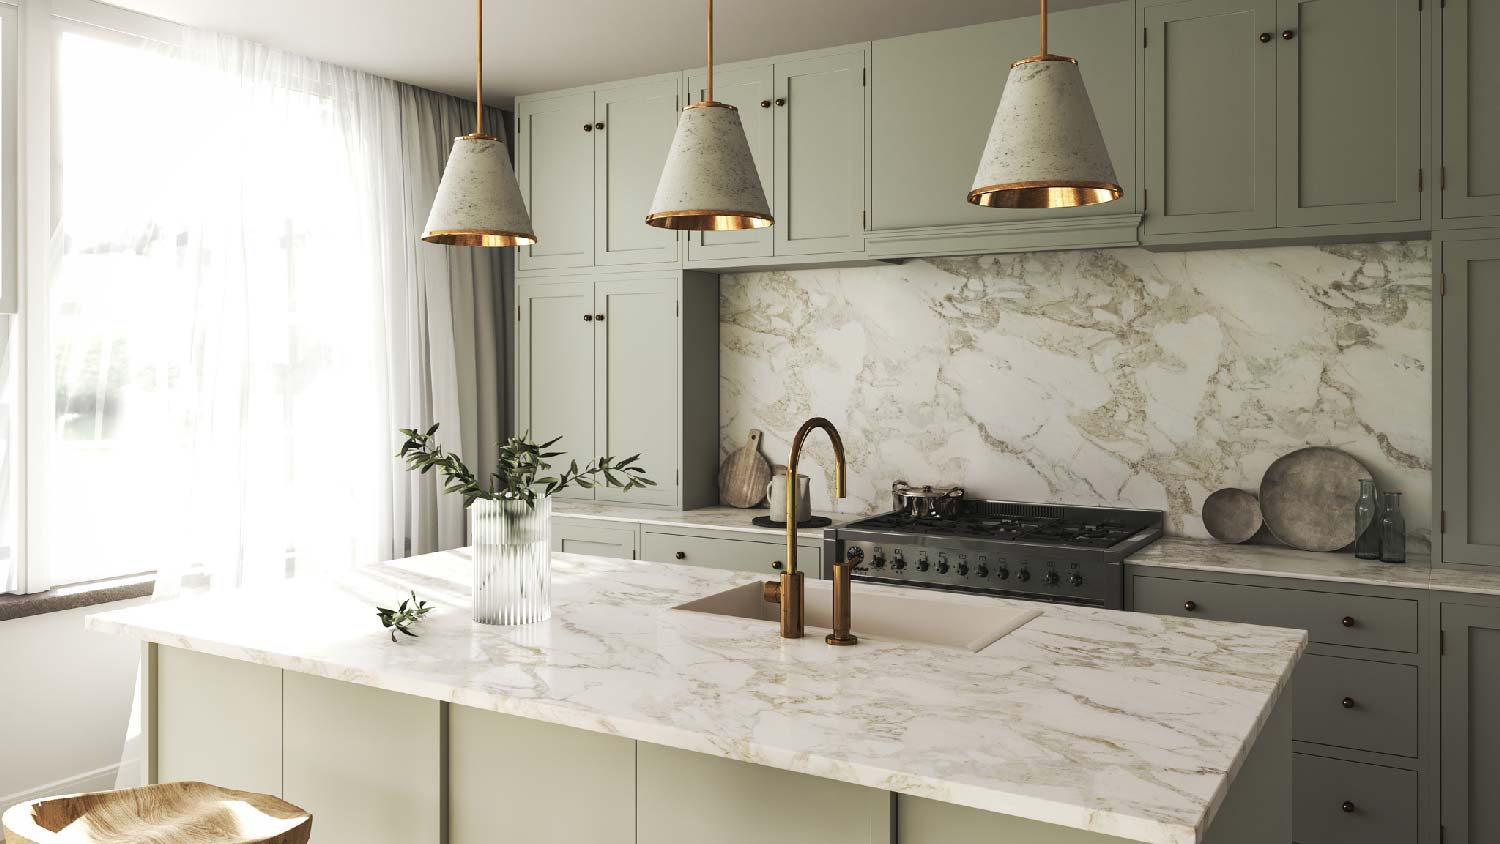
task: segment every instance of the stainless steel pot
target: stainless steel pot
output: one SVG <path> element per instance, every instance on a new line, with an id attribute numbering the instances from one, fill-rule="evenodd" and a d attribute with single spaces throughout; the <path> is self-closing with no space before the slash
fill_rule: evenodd
<path id="1" fill-rule="evenodd" d="M 949 519 L 958 517 L 966 491 L 961 487 L 935 487 L 928 485 L 914 487 L 904 481 L 897 481 L 892 485 L 893 506 L 896 511 L 915 519 Z"/>

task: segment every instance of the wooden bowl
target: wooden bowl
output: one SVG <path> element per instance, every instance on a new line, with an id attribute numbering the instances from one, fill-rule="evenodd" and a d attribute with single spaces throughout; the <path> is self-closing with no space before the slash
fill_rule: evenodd
<path id="1" fill-rule="evenodd" d="M 301 809 L 274 796 L 225 789 L 199 782 L 178 782 L 121 790 L 50 798 L 12 806 L 0 819 L 7 844 L 228 844 L 308 844 L 313 816 Z"/>

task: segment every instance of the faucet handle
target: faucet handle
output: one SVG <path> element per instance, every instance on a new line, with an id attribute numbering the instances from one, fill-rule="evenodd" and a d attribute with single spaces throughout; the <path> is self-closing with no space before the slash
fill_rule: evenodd
<path id="1" fill-rule="evenodd" d="M 762 595 L 764 602 L 768 603 L 777 604 L 781 603 L 781 584 L 775 581 L 765 581 L 762 585 Z"/>

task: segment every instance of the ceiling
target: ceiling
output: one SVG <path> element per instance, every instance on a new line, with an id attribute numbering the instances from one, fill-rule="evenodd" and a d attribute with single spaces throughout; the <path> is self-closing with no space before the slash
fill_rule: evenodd
<path id="1" fill-rule="evenodd" d="M 472 98 L 474 0 L 107 0 L 116 5 L 188 25 L 233 34 L 288 51 L 441 91 Z M 515 95 L 698 67 L 704 64 L 705 4 L 700 0 L 487 0 L 485 7 L 485 97 L 502 105 Z M 716 64 L 1035 14 L 1036 0 L 719 0 L 715 8 Z M 1111 0 L 1052 0 L 1052 10 L 1098 5 Z"/>

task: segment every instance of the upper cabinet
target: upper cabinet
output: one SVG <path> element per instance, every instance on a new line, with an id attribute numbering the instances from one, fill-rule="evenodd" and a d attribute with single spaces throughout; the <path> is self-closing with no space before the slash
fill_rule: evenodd
<path id="1" fill-rule="evenodd" d="M 1500 52 L 1493 48 L 1500 37 L 1500 5 L 1490 0 L 1443 0 L 1441 7 L 1441 151 L 1443 168 L 1442 219 L 1452 225 L 1494 224 L 1500 216 L 1500 97 L 1494 94 L 1500 75 Z"/>
<path id="2" fill-rule="evenodd" d="M 673 264 L 680 259 L 676 233 L 647 226 L 644 222 L 675 131 L 681 98 L 678 73 L 596 87 L 517 99 L 517 175 L 538 235 L 538 244 L 517 250 L 519 271 L 579 268 L 628 264 Z"/>
<path id="3" fill-rule="evenodd" d="M 1049 15 L 1051 49 L 1078 59 L 1092 103 L 1125 196 L 1117 201 L 1078 209 L 1033 210 L 981 208 L 966 201 L 1013 61 L 1037 53 L 1039 33 L 1036 16 L 875 41 L 871 53 L 871 105 L 870 250 L 875 255 L 889 249 L 908 255 L 930 250 L 947 254 L 1010 248 L 1015 234 L 1027 232 L 1026 245 L 1115 245 L 1134 242 L 1140 191 L 1136 178 L 1134 83 L 1134 5 L 1115 3 Z M 1041 220 L 1075 226 L 1073 239 L 1048 241 Z M 1096 224 L 1076 225 L 1087 217 L 1122 217 L 1123 233 Z"/>
<path id="4" fill-rule="evenodd" d="M 1422 195 L 1427 181 L 1422 152 L 1423 10 L 1417 0 L 1145 0 L 1141 12 L 1141 132 L 1146 191 L 1142 241 L 1167 244 L 1212 241 L 1215 234 L 1233 240 L 1399 233 L 1424 229 Z"/>
<path id="5" fill-rule="evenodd" d="M 714 100 L 736 106 L 766 195 L 776 215 L 773 173 L 774 151 L 774 82 L 773 65 L 767 61 L 715 68 Z M 737 231 L 688 233 L 687 261 L 697 262 L 742 258 L 770 258 L 773 253 L 773 228 Z M 693 71 L 686 76 L 689 102 L 700 102 L 707 99 L 707 80 L 705 71 Z"/>
<path id="6" fill-rule="evenodd" d="M 772 203 L 776 224 L 772 227 L 776 255 L 809 255 L 863 251 L 865 216 L 865 121 L 866 47 L 861 46 L 775 62 L 774 68 L 775 154 L 775 185 Z"/>

